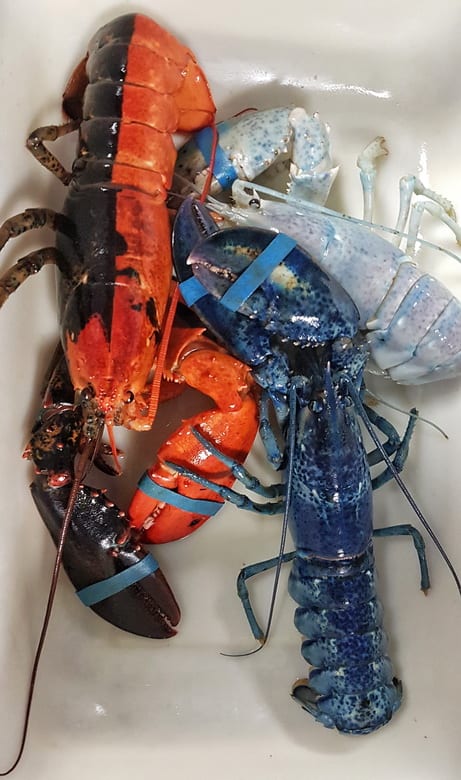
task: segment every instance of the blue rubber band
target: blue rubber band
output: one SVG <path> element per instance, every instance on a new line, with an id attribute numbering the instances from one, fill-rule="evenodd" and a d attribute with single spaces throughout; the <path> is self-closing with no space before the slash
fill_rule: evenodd
<path id="1" fill-rule="evenodd" d="M 223 502 L 219 501 L 205 500 L 196 499 L 187 497 L 167 488 L 162 487 L 155 482 L 145 473 L 138 483 L 138 487 L 142 492 L 151 497 L 167 503 L 180 509 L 192 513 L 211 516 L 216 514 L 223 506 Z"/>
<path id="2" fill-rule="evenodd" d="M 223 190 L 230 188 L 237 178 L 237 172 L 222 148 L 218 143 L 215 154 L 215 160 L 213 169 L 213 173 Z M 211 153 L 213 141 L 213 132 L 212 128 L 208 126 L 195 134 L 194 139 L 196 145 L 202 154 L 207 165 L 209 165 L 211 160 Z M 218 126 L 223 129 L 225 123 L 222 123 Z"/>
<path id="3" fill-rule="evenodd" d="M 276 234 L 276 236 L 256 259 L 248 266 L 220 299 L 220 303 L 231 311 L 235 312 L 248 298 L 267 278 L 270 274 L 287 256 L 295 247 L 297 242 L 283 233 Z"/>
<path id="4" fill-rule="evenodd" d="M 191 306 L 195 304 L 196 302 L 209 293 L 206 289 L 196 277 L 192 276 L 179 284 L 179 288 L 186 305 Z"/>
<path id="5" fill-rule="evenodd" d="M 156 571 L 160 566 L 150 553 L 137 563 L 122 571 L 102 581 L 97 582 L 78 591 L 76 591 L 76 595 L 85 606 L 91 606 L 104 600 L 120 592 Z"/>

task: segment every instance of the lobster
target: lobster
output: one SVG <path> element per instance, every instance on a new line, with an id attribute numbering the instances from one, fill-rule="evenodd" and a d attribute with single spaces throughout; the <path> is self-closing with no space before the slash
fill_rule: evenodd
<path id="1" fill-rule="evenodd" d="M 174 229 L 174 262 L 184 297 L 226 347 L 253 368 L 253 375 L 274 409 L 285 446 L 278 459 L 286 468 L 286 484 L 267 488 L 235 463 L 235 472 L 246 487 L 271 500 L 268 505 L 255 504 L 244 496 L 222 489 L 219 494 L 241 507 L 272 514 L 283 507 L 297 550 L 243 569 L 237 584 L 254 637 L 264 643 L 266 637 L 252 611 L 245 580 L 284 561 L 293 561 L 289 590 L 298 605 L 294 624 L 306 636 L 301 655 L 314 667 L 307 680 L 297 681 L 292 694 L 319 723 L 347 734 L 367 734 L 386 724 L 401 704 L 402 689 L 386 653 L 387 642 L 382 623 L 382 609 L 376 594 L 372 536 L 411 535 L 419 558 L 422 591 L 428 590 L 429 580 L 423 538 L 413 526 L 399 525 L 373 531 L 372 492 L 394 476 L 425 526 L 429 528 L 398 475 L 406 458 L 416 416 L 414 409 L 402 440 L 389 422 L 361 402 L 363 375 L 369 349 L 359 334 L 359 314 L 350 296 L 289 236 L 262 229 L 237 228 L 218 231 L 204 209 L 189 199 L 179 212 Z M 261 409 L 262 433 L 269 459 L 276 463 L 277 443 L 264 402 Z M 357 418 L 362 418 L 377 448 L 366 453 Z M 386 468 L 372 480 L 369 467 L 384 460 Z M 374 428 L 388 436 L 382 446 Z M 201 484 L 211 488 L 209 481 L 196 477 Z"/>
<path id="2" fill-rule="evenodd" d="M 156 561 L 141 541 L 167 542 L 191 533 L 224 503 L 217 495 L 194 485 L 165 466 L 166 457 L 196 465 L 227 485 L 235 478 L 194 439 L 189 428 L 195 425 L 237 459 L 244 459 L 257 432 L 256 402 L 247 368 L 203 336 L 204 328 L 187 320 L 173 325 L 178 291 L 170 286 L 172 277 L 169 216 L 165 201 L 176 158 L 172 132 L 196 130 L 212 122 L 215 110 L 208 84 L 192 53 L 155 22 L 142 14 L 127 14 L 107 23 L 91 39 L 85 59 L 74 70 L 64 94 L 65 124 L 37 128 L 29 137 L 26 145 L 39 161 L 69 188 L 61 214 L 46 208 L 31 208 L 7 220 L 0 229 L 0 248 L 10 239 L 35 228 L 50 227 L 56 234 L 56 246 L 37 250 L 17 261 L 0 279 L 0 306 L 29 277 L 50 263 L 58 268 L 61 339 L 48 371 L 41 409 L 24 455 L 35 463 L 36 476 L 31 487 L 34 501 L 58 549 L 48 603 L 33 670 L 22 743 L 14 767 L 22 755 L 36 671 L 51 611 L 61 560 L 82 602 L 119 628 L 151 638 L 173 637 L 180 615 L 178 604 Z M 215 407 L 188 420 L 161 448 L 156 462 L 142 478 L 127 515 L 101 490 L 84 483 L 91 464 L 111 475 L 118 474 L 120 453 L 115 446 L 114 425 L 144 432 L 152 427 L 159 400 L 176 395 L 173 383 L 185 383 L 206 393 L 215 403 Z M 69 173 L 45 145 L 78 129 L 78 154 Z M 103 430 L 108 432 L 109 445 L 102 444 Z"/>
<path id="3" fill-rule="evenodd" d="M 265 160 L 265 170 L 283 149 L 276 147 L 273 159 L 266 151 L 265 141 L 271 127 L 272 112 L 262 111 L 249 116 L 259 132 L 247 137 L 249 129 L 245 125 L 245 115 L 231 123 L 233 134 L 229 140 L 226 122 L 220 135 L 221 154 L 215 164 L 216 176 L 231 189 L 233 206 L 212 200 L 209 207 L 231 224 L 261 227 L 287 233 L 297 240 L 328 273 L 334 276 L 351 296 L 360 312 L 360 329 L 367 334 L 371 356 L 369 368 L 402 384 L 419 384 L 458 376 L 461 370 L 461 302 L 437 278 L 419 269 L 415 259 L 416 242 L 423 213 L 427 211 L 447 225 L 461 244 L 461 228 L 457 223 L 455 209 L 449 200 L 429 189 L 415 176 L 403 176 L 400 185 L 400 208 L 393 237 L 389 241 L 377 234 L 373 219 L 377 160 L 388 153 L 383 137 L 376 137 L 358 157 L 364 201 L 363 220 L 350 219 L 323 206 L 330 189 L 312 185 L 313 195 L 309 198 L 306 193 L 288 183 L 288 195 L 247 181 L 259 175 L 263 169 L 261 160 Z M 328 134 L 304 130 L 297 133 L 294 148 L 299 158 L 304 140 L 307 157 L 329 162 Z M 200 179 L 192 165 L 188 169 L 182 162 L 178 171 L 197 183 Z M 222 173 L 224 157 L 229 157 L 237 171 L 226 179 Z M 407 245 L 404 252 L 399 246 L 408 218 L 409 222 Z M 425 200 L 411 205 L 412 194 L 423 195 Z M 274 109 L 273 114 L 286 114 L 289 109 Z M 236 143 L 237 127 L 243 134 Z M 292 111 L 297 115 L 304 111 L 299 108 Z M 245 160 L 245 168 L 237 163 Z"/>

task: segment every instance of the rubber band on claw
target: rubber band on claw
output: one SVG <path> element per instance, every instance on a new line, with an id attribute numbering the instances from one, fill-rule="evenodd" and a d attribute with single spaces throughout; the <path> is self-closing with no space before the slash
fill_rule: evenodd
<path id="1" fill-rule="evenodd" d="M 220 299 L 220 303 L 229 310 L 235 312 L 268 277 L 272 272 L 290 253 L 297 245 L 296 241 L 280 232 L 252 263 L 241 274 Z M 188 306 L 192 306 L 209 292 L 196 277 L 189 277 L 179 285 L 182 297 Z"/>
<path id="2" fill-rule="evenodd" d="M 174 506 L 182 510 L 193 513 L 207 515 L 211 516 L 217 513 L 223 506 L 223 501 L 216 501 L 190 498 L 167 488 L 162 487 L 152 480 L 149 476 L 145 474 L 138 483 L 138 488 L 147 495 Z"/>
<path id="3" fill-rule="evenodd" d="M 106 579 L 86 587 L 76 592 L 76 594 L 82 603 L 86 606 L 91 606 L 104 600 L 122 591 L 128 587 L 138 582 L 159 569 L 159 564 L 151 554 L 147 554 L 142 560 L 130 567 Z"/>
<path id="4" fill-rule="evenodd" d="M 218 143 L 215 153 L 215 160 L 213 168 L 213 174 L 216 179 L 224 190 L 230 188 L 235 180 L 238 178 L 236 170 L 228 158 L 222 147 Z M 213 142 L 213 132 L 212 128 L 207 126 L 195 134 L 194 139 L 195 143 L 202 154 L 207 165 L 209 165 L 211 160 L 211 153 Z M 221 130 L 224 128 L 222 124 Z"/>

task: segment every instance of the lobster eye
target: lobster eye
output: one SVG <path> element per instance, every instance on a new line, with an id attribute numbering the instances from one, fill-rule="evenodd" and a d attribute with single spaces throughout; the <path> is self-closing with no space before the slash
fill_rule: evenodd
<path id="1" fill-rule="evenodd" d="M 130 390 L 126 392 L 124 399 L 124 403 L 127 404 L 131 404 L 134 400 L 134 393 Z"/>
<path id="2" fill-rule="evenodd" d="M 91 385 L 86 386 L 88 387 L 83 388 L 80 394 L 81 400 L 83 402 L 88 402 L 92 400 L 95 396 L 95 394 L 94 390 Z"/>
<path id="3" fill-rule="evenodd" d="M 315 414 L 322 412 L 324 405 L 323 401 L 319 399 L 313 399 L 308 402 L 308 407 L 311 412 Z"/>
<path id="4" fill-rule="evenodd" d="M 255 210 L 257 210 L 260 208 L 261 202 L 259 198 L 256 198 L 254 197 L 249 200 L 249 207 Z"/>

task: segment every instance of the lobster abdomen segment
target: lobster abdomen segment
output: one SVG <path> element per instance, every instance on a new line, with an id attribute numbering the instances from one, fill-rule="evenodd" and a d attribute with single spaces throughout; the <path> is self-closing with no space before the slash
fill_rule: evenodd
<path id="1" fill-rule="evenodd" d="M 386 654 L 387 640 L 382 624 L 382 609 L 375 592 L 373 550 L 371 545 L 361 557 L 347 561 L 330 561 L 304 558 L 298 553 L 290 575 L 289 593 L 300 606 L 296 609 L 295 624 L 299 631 L 309 637 L 302 645 L 302 656 L 314 667 L 307 680 L 295 685 L 293 695 L 309 713 L 324 725 L 348 734 L 363 734 L 372 732 L 388 722 L 401 703 L 401 684 L 393 675 L 391 662 Z"/>
<path id="2" fill-rule="evenodd" d="M 151 425 L 146 419 L 146 388 L 155 359 L 169 294 L 171 277 L 170 234 L 165 198 L 173 175 L 176 153 L 171 134 L 178 130 L 199 129 L 213 121 L 215 109 L 206 80 L 192 53 L 151 19 L 139 14 L 129 14 L 112 21 L 98 31 L 90 43 L 84 72 L 82 67 L 77 68 L 66 92 L 64 105 L 71 115 L 80 120 L 79 146 L 64 210 L 73 229 L 73 235 L 58 234 L 58 248 L 65 259 L 63 341 L 73 385 L 78 391 L 91 386 L 99 409 L 103 411 L 107 421 L 142 429 Z M 129 398 L 137 400 L 128 411 L 126 405 Z"/>

